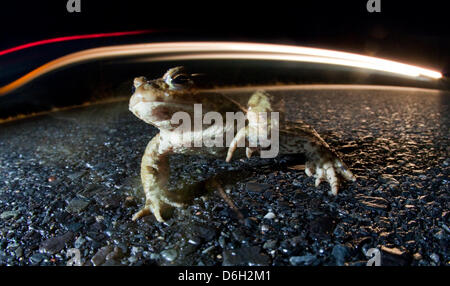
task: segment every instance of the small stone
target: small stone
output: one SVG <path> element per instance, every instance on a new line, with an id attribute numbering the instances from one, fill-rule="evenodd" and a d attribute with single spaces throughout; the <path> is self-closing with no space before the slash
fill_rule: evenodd
<path id="1" fill-rule="evenodd" d="M 176 259 L 178 255 L 178 253 L 176 249 L 169 249 L 162 251 L 160 254 L 162 258 L 169 262 L 172 262 Z"/>
<path id="2" fill-rule="evenodd" d="M 94 266 L 98 266 L 103 264 L 105 261 L 108 254 L 114 250 L 113 246 L 109 245 L 108 245 L 99 249 L 95 255 L 91 258 L 91 262 L 92 262 Z"/>
<path id="3" fill-rule="evenodd" d="M 268 212 L 264 217 L 264 219 L 271 219 L 275 218 L 275 214 L 272 212 Z"/>
<path id="4" fill-rule="evenodd" d="M 201 244 L 201 242 L 200 238 L 196 237 L 193 237 L 189 239 L 188 242 L 189 243 L 193 245 L 197 245 Z"/>
<path id="5" fill-rule="evenodd" d="M 422 174 L 417 177 L 422 180 L 427 180 L 427 176 Z"/>
<path id="6" fill-rule="evenodd" d="M 434 235 L 435 238 L 441 240 L 443 240 L 446 236 L 443 230 L 442 229 L 440 230 L 436 233 Z"/>
<path id="7" fill-rule="evenodd" d="M 66 226 L 68 230 L 69 230 L 75 233 L 79 231 L 83 226 L 83 224 L 81 223 L 71 223 Z"/>
<path id="8" fill-rule="evenodd" d="M 129 262 L 132 263 L 136 263 L 138 260 L 139 259 L 135 256 L 130 256 L 128 259 Z"/>
<path id="9" fill-rule="evenodd" d="M 249 238 L 246 234 L 242 229 L 235 229 L 232 233 L 233 238 L 237 241 L 241 243 L 244 243 L 248 241 L 249 239 Z"/>
<path id="10" fill-rule="evenodd" d="M 80 248 L 86 241 L 86 239 L 82 236 L 81 236 L 77 238 L 74 243 L 75 248 Z"/>
<path id="11" fill-rule="evenodd" d="M 69 203 L 66 208 L 66 211 L 70 213 L 75 214 L 80 212 L 84 210 L 89 204 L 90 203 L 89 200 L 83 199 L 76 197 L 69 202 Z"/>
<path id="12" fill-rule="evenodd" d="M 349 252 L 348 248 L 341 244 L 338 244 L 334 246 L 332 252 L 332 256 L 335 258 L 336 262 L 337 265 L 340 266 L 344 265 L 345 261 L 345 260 L 349 254 Z"/>
<path id="13" fill-rule="evenodd" d="M 296 187 L 303 187 L 303 183 L 300 181 L 296 179 L 295 178 L 292 182 L 292 185 Z"/>
<path id="14" fill-rule="evenodd" d="M 105 263 L 111 260 L 116 260 L 121 259 L 124 255 L 124 254 L 121 248 L 117 246 L 115 246 L 113 251 L 108 254 L 107 255 L 105 259 L 106 259 L 106 261 Z"/>
<path id="15" fill-rule="evenodd" d="M 136 255 L 143 252 L 144 250 L 144 248 L 142 247 L 133 246 L 131 249 L 131 253 L 132 255 Z"/>
<path id="16" fill-rule="evenodd" d="M 87 171 L 86 170 L 82 170 L 84 171 L 75 172 L 67 176 L 69 179 L 73 181 L 78 179 L 82 177 Z"/>
<path id="17" fill-rule="evenodd" d="M 50 238 L 41 243 L 40 250 L 48 253 L 53 254 L 60 252 L 71 239 L 72 241 L 74 234 L 70 231 L 69 231 L 63 235 L 55 237 Z"/>
<path id="18" fill-rule="evenodd" d="M 11 218 L 16 218 L 19 214 L 19 212 L 17 211 L 5 211 L 0 214 L 0 219 L 7 220 Z"/>
<path id="19" fill-rule="evenodd" d="M 202 250 L 202 254 L 206 254 L 213 250 L 215 247 L 216 246 L 212 245 L 206 248 L 207 249 Z"/>
<path id="20" fill-rule="evenodd" d="M 440 262 L 439 254 L 438 256 L 436 253 L 432 253 L 430 256 L 431 260 L 437 264 L 441 263 Z"/>
<path id="21" fill-rule="evenodd" d="M 155 253 L 151 253 L 150 255 L 150 259 L 155 260 L 159 259 L 160 258 L 160 254 Z"/>
<path id="22" fill-rule="evenodd" d="M 30 257 L 30 262 L 33 264 L 37 264 L 39 263 L 47 257 L 44 254 L 40 253 L 36 253 L 34 254 Z"/>
<path id="23" fill-rule="evenodd" d="M 314 263 L 317 259 L 317 257 L 309 254 L 310 255 L 298 256 L 294 256 L 290 257 L 289 262 L 294 266 L 306 265 L 310 265 Z"/>
<path id="24" fill-rule="evenodd" d="M 385 199 L 381 197 L 374 197 L 362 195 L 361 195 L 356 196 L 356 197 L 361 205 L 363 207 L 370 210 L 387 211 L 389 211 L 390 207 L 390 206 L 389 202 Z"/>
<path id="25" fill-rule="evenodd" d="M 7 246 L 7 249 L 13 249 L 17 248 L 20 244 L 18 242 L 14 241 L 10 242 Z"/>
<path id="26" fill-rule="evenodd" d="M 23 251 L 22 247 L 19 247 L 15 249 L 15 256 L 18 258 L 22 257 L 23 253 Z"/>
<path id="27" fill-rule="evenodd" d="M 226 240 L 224 236 L 220 236 L 218 240 L 219 244 L 221 247 L 221 248 L 225 248 L 226 244 Z"/>
<path id="28" fill-rule="evenodd" d="M 264 249 L 274 249 L 276 247 L 277 241 L 278 240 L 269 240 L 265 242 L 263 246 Z"/>

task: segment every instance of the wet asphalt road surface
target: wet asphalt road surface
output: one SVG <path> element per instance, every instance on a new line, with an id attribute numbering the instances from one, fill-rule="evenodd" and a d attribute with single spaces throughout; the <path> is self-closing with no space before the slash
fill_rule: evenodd
<path id="1" fill-rule="evenodd" d="M 128 110 L 126 101 L 83 107 L 3 124 L 0 131 L 0 265 L 65 265 L 69 261 L 68 252 L 79 249 L 82 265 L 367 265 L 369 248 L 380 250 L 382 265 L 448 265 L 450 260 L 449 245 L 449 176 L 450 164 L 449 133 L 450 121 L 449 112 L 450 94 L 442 92 L 406 89 L 349 89 L 309 89 L 276 91 L 271 93 L 285 98 L 290 119 L 301 119 L 311 124 L 339 154 L 358 178 L 356 182 L 344 183 L 337 198 L 328 196 L 329 185 L 324 183 L 315 189 L 313 179 L 307 177 L 301 167 L 288 165 L 290 159 L 235 161 L 231 165 L 215 159 L 177 155 L 171 159 L 171 185 L 199 181 L 220 173 L 224 174 L 223 187 L 246 219 L 241 220 L 217 192 L 211 191 L 207 198 L 197 197 L 189 207 L 175 210 L 173 218 L 164 223 L 158 223 L 152 215 L 133 223 L 131 216 L 143 205 L 144 199 L 139 176 L 140 159 L 148 142 L 158 131 L 134 117 Z"/>

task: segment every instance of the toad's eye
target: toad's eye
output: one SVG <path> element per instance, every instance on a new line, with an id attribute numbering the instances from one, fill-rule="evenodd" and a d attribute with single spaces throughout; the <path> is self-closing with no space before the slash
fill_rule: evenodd
<path id="1" fill-rule="evenodd" d="M 131 94 L 134 94 L 136 90 L 136 89 L 135 85 L 132 85 L 131 92 Z"/>

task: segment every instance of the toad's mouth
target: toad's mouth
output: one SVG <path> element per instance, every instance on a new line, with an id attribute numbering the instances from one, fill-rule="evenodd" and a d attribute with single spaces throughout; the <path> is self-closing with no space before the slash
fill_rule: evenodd
<path id="1" fill-rule="evenodd" d="M 138 103 L 130 106 L 130 110 L 139 118 L 149 123 L 156 121 L 162 121 L 171 119 L 175 113 L 179 112 L 183 112 L 192 113 L 194 109 L 194 104 L 181 103 L 156 101 L 142 101 Z"/>

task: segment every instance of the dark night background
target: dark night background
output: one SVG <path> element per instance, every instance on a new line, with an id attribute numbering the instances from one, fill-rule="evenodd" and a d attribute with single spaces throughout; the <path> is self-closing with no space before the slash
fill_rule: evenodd
<path id="1" fill-rule="evenodd" d="M 150 1 L 93 1 L 81 0 L 81 13 L 69 13 L 66 8 L 67 0 L 54 1 L 38 1 L 2 2 L 0 8 L 0 51 L 35 41 L 67 36 L 138 30 L 152 30 L 147 34 L 133 36 L 86 39 L 48 44 L 0 55 L 0 86 L 9 83 L 30 71 L 56 58 L 81 50 L 100 46 L 163 41 L 240 41 L 298 45 L 338 50 L 389 59 L 440 71 L 445 77 L 449 76 L 450 50 L 450 40 L 447 22 L 448 11 L 442 2 L 434 1 L 393 1 L 381 0 L 381 13 L 369 13 L 366 8 L 367 0 L 351 1 Z M 43 78 L 0 99 L 0 117 L 5 118 L 17 114 L 49 109 L 55 107 L 77 104 L 111 95 L 125 79 L 131 79 L 137 74 L 152 76 L 169 67 L 163 65 L 119 66 L 104 68 L 100 62 L 75 68 L 69 71 Z M 410 85 L 412 83 L 375 77 L 362 81 L 359 75 L 345 75 L 338 78 L 318 70 L 313 77 L 313 71 L 307 69 L 303 75 L 286 68 L 283 75 L 271 76 L 265 67 L 252 67 L 248 63 L 229 68 L 229 78 L 217 68 L 217 75 L 213 75 L 209 69 L 206 73 L 223 84 L 234 83 L 236 78 L 255 84 L 281 81 L 303 83 L 334 83 Z M 437 88 L 448 89 L 448 79 L 444 77 Z M 433 87 L 417 81 L 413 86 Z M 128 94 L 130 82 L 122 84 Z M 195 67 L 196 71 L 201 71 L 201 67 Z M 57 96 L 63 91 L 64 97 Z M 276 69 L 270 67 L 271 74 Z"/>
<path id="2" fill-rule="evenodd" d="M 382 13 L 368 13 L 366 9 L 367 0 L 351 1 L 134 1 L 93 1 L 81 0 L 82 13 L 67 13 L 65 0 L 55 1 L 3 1 L 0 8 L 0 50 L 36 40 L 67 35 L 140 29 L 152 29 L 166 31 L 166 35 L 182 39 L 258 40 L 314 46 L 342 50 L 383 57 L 432 68 L 448 73 L 450 44 L 448 28 L 448 11 L 445 6 L 445 1 L 391 1 L 381 0 Z"/>

